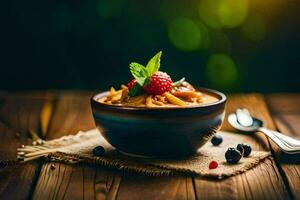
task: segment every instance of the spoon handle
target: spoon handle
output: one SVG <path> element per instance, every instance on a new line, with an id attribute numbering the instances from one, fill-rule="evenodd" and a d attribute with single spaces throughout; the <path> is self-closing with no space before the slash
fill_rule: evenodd
<path id="1" fill-rule="evenodd" d="M 275 135 L 282 141 L 288 145 L 292 147 L 299 147 L 300 149 L 300 140 L 295 139 L 291 137 L 287 136 L 275 131 L 272 131 L 274 135 Z"/>
<path id="2" fill-rule="evenodd" d="M 272 140 L 279 146 L 281 150 L 285 152 L 285 153 L 292 154 L 300 153 L 300 147 L 293 147 L 288 145 L 279 138 L 271 131 L 265 128 L 262 127 L 258 129 L 261 133 L 262 132 Z"/>

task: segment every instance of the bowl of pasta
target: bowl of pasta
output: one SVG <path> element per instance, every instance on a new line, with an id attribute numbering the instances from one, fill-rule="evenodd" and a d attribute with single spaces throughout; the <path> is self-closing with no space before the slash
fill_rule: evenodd
<path id="1" fill-rule="evenodd" d="M 223 121 L 226 101 L 226 96 L 222 93 L 211 89 L 194 87 L 183 78 L 178 81 L 173 82 L 170 76 L 163 72 L 159 71 L 161 52 L 158 52 L 148 63 L 145 67 L 137 63 L 130 63 L 130 70 L 134 78 L 127 85 L 123 85 L 118 89 L 111 87 L 109 91 L 102 92 L 96 95 L 91 98 L 91 105 L 94 119 L 101 133 L 108 142 L 119 151 L 124 154 L 132 156 L 145 157 L 165 157 L 169 158 L 190 155 L 197 152 L 216 132 L 220 127 Z"/>

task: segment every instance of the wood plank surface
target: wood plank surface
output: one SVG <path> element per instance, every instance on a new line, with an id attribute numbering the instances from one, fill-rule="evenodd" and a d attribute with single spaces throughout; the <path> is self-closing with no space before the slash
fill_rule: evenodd
<path id="1" fill-rule="evenodd" d="M 39 131 L 40 112 L 47 98 L 45 93 L 38 93 L 34 94 L 34 98 L 26 93 L 6 93 L 2 92 L 0 95 L 0 164 L 1 162 L 0 171 L 0 199 L 25 199 L 30 198 L 36 182 L 39 172 L 40 163 L 37 161 L 24 164 L 19 164 L 16 162 L 16 148 L 20 147 L 21 145 L 31 141 L 30 138 L 29 130 Z"/>
<path id="2" fill-rule="evenodd" d="M 185 199 L 190 200 L 197 199 L 194 188 L 193 183 L 192 177 L 185 177 L 181 176 L 175 177 L 169 177 L 165 176 L 159 177 L 152 177 L 139 174 L 133 173 L 124 172 L 124 174 L 119 190 L 118 195 L 118 199 L 127 200 L 134 200 L 143 199 L 147 200 L 158 199 Z"/>
<path id="3" fill-rule="evenodd" d="M 300 101 L 300 94 L 277 94 L 275 95 L 269 95 L 266 97 L 271 113 L 276 125 L 277 129 L 284 134 L 300 139 L 300 109 L 299 105 Z M 295 155 L 280 154 L 278 157 L 278 161 L 286 178 L 293 197 L 295 199 L 300 199 L 300 155 Z"/>

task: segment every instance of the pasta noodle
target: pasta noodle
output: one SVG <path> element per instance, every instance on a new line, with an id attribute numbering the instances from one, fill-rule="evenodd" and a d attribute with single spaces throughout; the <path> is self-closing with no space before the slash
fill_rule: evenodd
<path id="1" fill-rule="evenodd" d="M 99 102 L 109 104 L 123 106 L 146 107 L 152 108 L 155 107 L 185 107 L 207 103 L 212 102 L 218 100 L 216 98 L 195 90 L 194 87 L 185 81 L 180 85 L 175 87 L 168 92 L 161 95 L 152 95 L 142 94 L 138 96 L 133 97 L 129 96 L 129 91 L 127 86 L 121 84 L 121 89 L 117 90 L 113 87 L 111 87 L 108 96 L 98 99 Z"/>

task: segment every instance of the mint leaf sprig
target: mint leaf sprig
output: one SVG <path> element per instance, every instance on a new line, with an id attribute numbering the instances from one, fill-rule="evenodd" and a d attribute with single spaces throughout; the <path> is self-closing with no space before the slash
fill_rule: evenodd
<path id="1" fill-rule="evenodd" d="M 149 60 L 146 66 L 146 68 L 148 71 L 150 76 L 157 72 L 159 70 L 160 66 L 160 60 L 162 53 L 162 51 L 159 51 L 158 53 Z"/>
<path id="2" fill-rule="evenodd" d="M 158 53 L 149 60 L 146 66 L 146 67 L 136 62 L 134 62 L 130 63 L 130 71 L 132 75 L 136 80 L 138 84 L 136 84 L 130 89 L 129 94 L 130 96 L 134 96 L 137 95 L 142 88 L 144 86 L 148 84 L 149 84 L 151 76 L 157 72 L 159 70 L 160 66 L 160 60 L 162 53 L 162 51 L 159 51 Z"/>
<path id="3" fill-rule="evenodd" d="M 140 64 L 135 62 L 131 62 L 133 63 L 130 63 L 130 69 L 131 73 L 136 80 L 138 84 L 142 86 L 144 85 L 146 80 L 149 76 L 149 70 L 148 72 L 147 68 Z"/>

